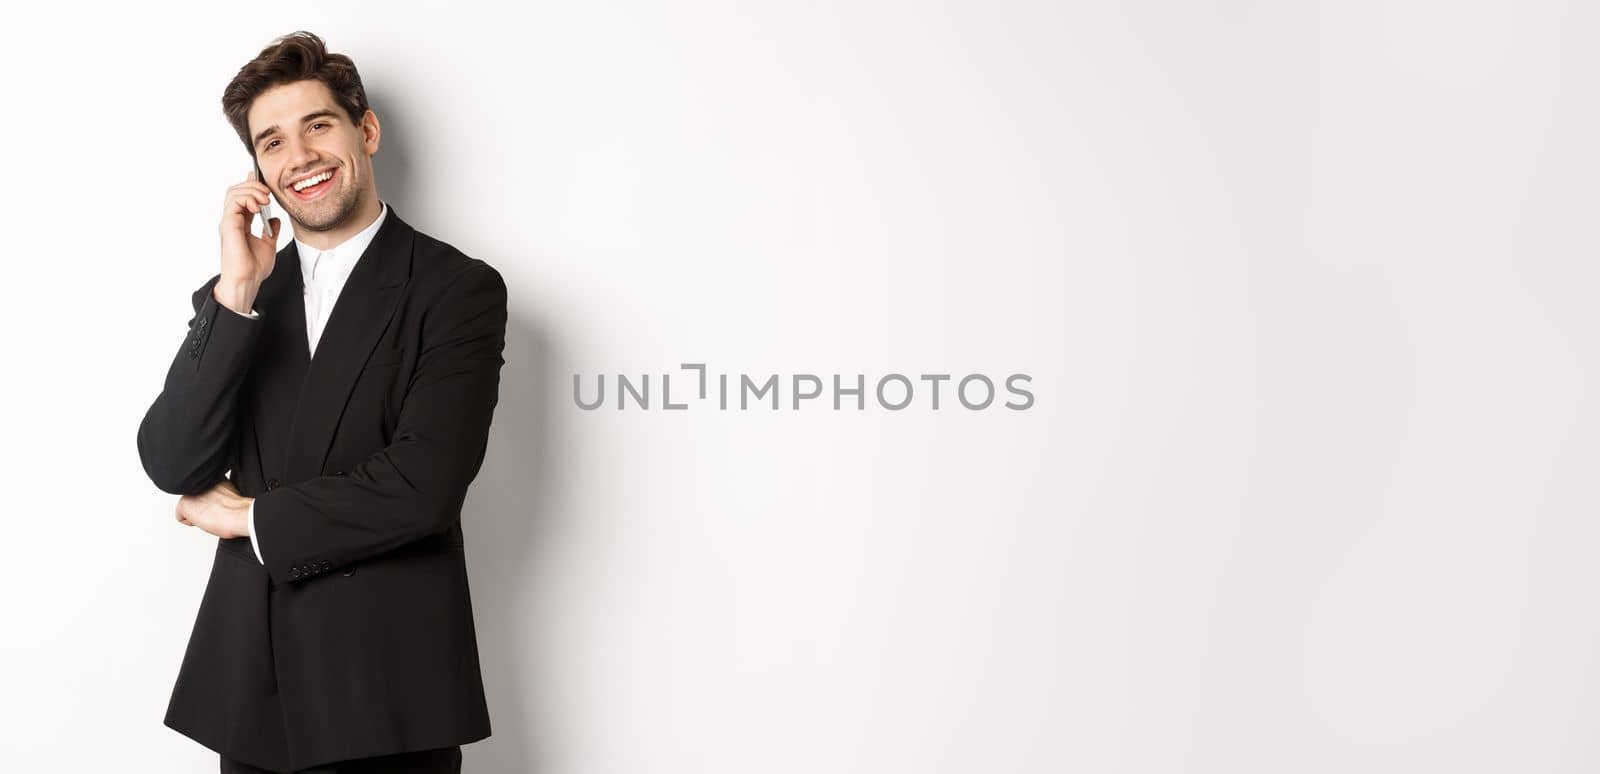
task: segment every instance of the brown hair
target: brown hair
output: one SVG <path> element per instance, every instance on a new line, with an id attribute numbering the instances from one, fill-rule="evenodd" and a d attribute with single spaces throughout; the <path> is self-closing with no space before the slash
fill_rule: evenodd
<path id="1" fill-rule="evenodd" d="M 323 82 L 353 122 L 359 124 L 369 107 L 366 95 L 354 62 L 347 55 L 328 53 L 322 39 L 315 34 L 301 30 L 280 37 L 267 46 L 252 60 L 244 65 L 229 83 L 222 98 L 224 113 L 245 146 L 255 156 L 247 119 L 249 108 L 260 94 L 278 85 L 313 79 Z"/>

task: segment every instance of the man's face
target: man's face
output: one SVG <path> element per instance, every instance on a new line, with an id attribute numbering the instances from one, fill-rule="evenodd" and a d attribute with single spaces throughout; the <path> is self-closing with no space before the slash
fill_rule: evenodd
<path id="1" fill-rule="evenodd" d="M 379 145 L 379 127 L 375 114 L 368 110 L 359 124 L 353 123 L 323 82 L 312 79 L 276 86 L 260 94 L 248 109 L 247 122 L 264 181 L 294 221 L 296 230 L 333 231 L 354 217 L 364 203 L 377 196 L 370 158 Z M 329 173 L 331 177 L 315 185 L 296 191 L 295 183 Z"/>

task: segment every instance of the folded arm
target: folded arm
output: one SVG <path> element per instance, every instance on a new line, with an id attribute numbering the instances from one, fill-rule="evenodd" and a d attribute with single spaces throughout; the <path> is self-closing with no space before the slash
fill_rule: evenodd
<path id="1" fill-rule="evenodd" d="M 257 497 L 253 504 L 251 532 L 271 578 L 280 584 L 301 580 L 448 530 L 457 519 L 469 485 L 481 467 L 497 398 L 507 316 L 505 286 L 496 269 L 477 261 L 456 277 L 430 307 L 423 322 L 422 347 L 390 444 L 340 476 L 322 476 L 278 487 Z"/>

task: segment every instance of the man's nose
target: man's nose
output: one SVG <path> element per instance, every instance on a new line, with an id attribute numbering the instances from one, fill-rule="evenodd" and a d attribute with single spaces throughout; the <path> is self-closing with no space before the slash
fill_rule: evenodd
<path id="1" fill-rule="evenodd" d="M 299 141 L 291 141 L 289 149 L 288 168 L 293 171 L 289 179 L 312 171 L 316 160 L 316 154 L 312 152 L 308 145 Z"/>

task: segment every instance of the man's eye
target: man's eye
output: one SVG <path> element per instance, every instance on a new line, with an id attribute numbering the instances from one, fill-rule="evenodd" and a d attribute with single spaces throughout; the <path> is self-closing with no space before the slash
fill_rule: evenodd
<path id="1" fill-rule="evenodd" d="M 312 125 L 312 128 L 315 128 L 319 126 L 327 126 L 327 124 L 323 122 L 317 122 Z"/>
<path id="2" fill-rule="evenodd" d="M 264 147 L 264 149 L 271 149 L 279 140 L 272 140 L 267 143 Z"/>

